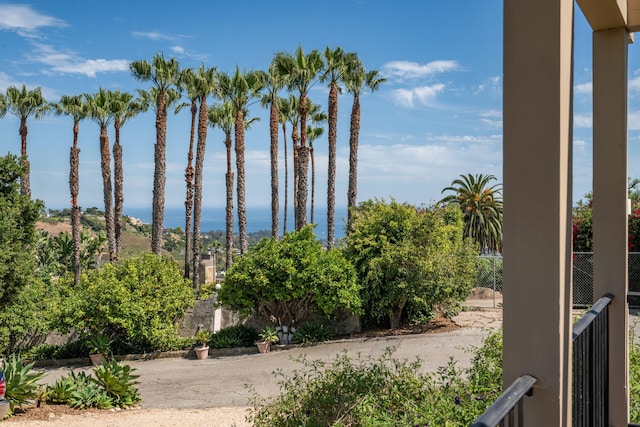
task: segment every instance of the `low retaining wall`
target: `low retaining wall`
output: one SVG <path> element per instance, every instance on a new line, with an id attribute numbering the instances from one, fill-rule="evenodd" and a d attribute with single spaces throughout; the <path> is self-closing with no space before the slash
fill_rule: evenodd
<path id="1" fill-rule="evenodd" d="M 211 331 L 216 332 L 224 328 L 240 324 L 244 324 L 259 330 L 272 322 L 262 316 L 251 316 L 243 319 L 236 313 L 218 306 L 215 296 L 207 299 L 197 301 L 195 306 L 191 309 L 186 311 L 184 316 L 179 323 L 179 333 L 183 336 L 193 336 L 198 329 L 201 328 Z M 316 314 L 312 314 L 308 320 L 310 322 L 321 323 L 330 328 L 335 334 L 342 335 L 353 333 L 361 331 L 361 327 L 360 316 L 344 312 L 339 312 L 334 319 L 327 319 L 326 317 Z"/>

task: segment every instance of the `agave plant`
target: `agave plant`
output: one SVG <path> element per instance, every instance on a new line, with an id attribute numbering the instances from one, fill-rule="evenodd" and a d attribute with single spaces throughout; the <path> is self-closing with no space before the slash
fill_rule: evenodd
<path id="1" fill-rule="evenodd" d="M 6 392 L 5 396 L 9 401 L 12 412 L 16 406 L 22 409 L 22 406 L 37 399 L 38 389 L 42 386 L 37 382 L 44 376 L 44 372 L 33 372 L 32 369 L 35 363 L 24 364 L 21 355 L 13 354 L 4 359 L 3 366 L 6 382 Z"/>
<path id="2" fill-rule="evenodd" d="M 95 376 L 90 379 L 105 390 L 106 394 L 112 401 L 115 406 L 125 408 L 134 405 L 140 401 L 137 387 L 138 381 L 135 380 L 140 376 L 131 373 L 135 370 L 128 365 L 121 364 L 116 360 L 106 361 L 101 365 L 95 367 L 93 371 Z"/>

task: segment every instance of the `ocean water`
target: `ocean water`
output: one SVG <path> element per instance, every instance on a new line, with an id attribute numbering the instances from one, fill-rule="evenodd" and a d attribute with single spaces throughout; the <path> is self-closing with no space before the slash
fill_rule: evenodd
<path id="1" fill-rule="evenodd" d="M 247 231 L 252 232 L 271 229 L 271 207 L 247 207 Z M 201 230 L 205 232 L 225 229 L 225 207 L 203 207 L 201 225 Z M 185 207 L 166 207 L 165 211 L 164 226 L 168 228 L 185 227 Z M 326 239 L 327 233 L 327 223 L 326 206 L 315 209 L 314 220 L 317 225 L 315 229 L 316 235 L 321 239 Z M 335 239 L 344 237 L 347 214 L 346 208 L 336 208 L 335 231 Z M 135 217 L 146 223 L 151 223 L 151 208 L 128 208 L 125 205 L 124 214 Z M 294 227 L 294 219 L 292 210 L 287 216 L 287 231 L 292 231 Z M 283 233 L 283 213 L 280 211 L 280 232 Z M 237 233 L 237 212 L 234 212 L 234 229 Z"/>

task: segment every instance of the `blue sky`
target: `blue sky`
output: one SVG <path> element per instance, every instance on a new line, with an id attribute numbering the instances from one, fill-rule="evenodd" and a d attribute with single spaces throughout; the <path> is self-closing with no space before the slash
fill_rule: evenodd
<path id="1" fill-rule="evenodd" d="M 357 54 L 367 69 L 378 69 L 388 80 L 375 93 L 363 95 L 359 159 L 359 201 L 375 197 L 426 205 L 442 198 L 441 190 L 462 174 L 492 174 L 502 181 L 502 0 L 460 2 L 351 0 L 304 1 L 186 2 L 127 0 L 43 1 L 9 3 L 0 1 L 0 91 L 11 85 L 41 88 L 48 101 L 59 101 L 60 96 L 95 92 L 100 88 L 133 92 L 150 85 L 133 80 L 127 64 L 138 59 L 150 60 L 155 53 L 177 58 L 183 68 L 203 65 L 231 73 L 235 69 L 266 69 L 277 51 L 293 52 L 300 44 L 305 51 L 339 46 Z M 69 207 L 68 154 L 72 139 L 71 118 L 51 116 L 29 122 L 28 151 L 31 162 L 32 193 L 50 208 Z M 574 201 L 591 189 L 591 31 L 576 7 L 574 170 Z M 153 171 L 154 117 L 151 111 L 128 122 L 121 132 L 125 161 L 125 208 L 151 206 Z M 254 104 L 249 114 L 262 119 L 246 133 L 247 199 L 248 206 L 267 206 L 270 202 L 268 118 L 265 110 Z M 184 173 L 189 133 L 189 114 L 186 108 L 178 115 L 169 115 L 168 134 L 166 206 L 184 205 Z M 80 203 L 82 207 L 102 206 L 97 125 L 85 120 L 80 127 Z M 224 205 L 224 137 L 220 129 L 208 131 L 203 206 Z M 640 134 L 640 65 L 635 44 L 630 46 L 629 64 L 629 175 L 640 178 L 640 162 L 637 146 Z M 339 99 L 337 205 L 346 206 L 349 117 L 352 99 L 346 91 Z M 8 114 L 0 122 L 0 153 L 19 153 L 18 120 Z M 326 205 L 326 136 L 315 143 L 317 178 L 316 206 Z M 310 91 L 310 99 L 326 108 L 327 88 L 318 82 Z M 280 146 L 281 180 L 283 176 L 282 140 Z"/>

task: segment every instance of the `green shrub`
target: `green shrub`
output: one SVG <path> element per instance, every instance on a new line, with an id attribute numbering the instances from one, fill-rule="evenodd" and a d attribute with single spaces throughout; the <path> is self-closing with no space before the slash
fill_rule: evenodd
<path id="1" fill-rule="evenodd" d="M 39 360 L 43 360 L 52 359 L 56 350 L 61 346 L 52 344 L 39 344 L 30 348 L 22 350 L 21 353 L 24 359 L 34 361 Z"/>
<path id="2" fill-rule="evenodd" d="M 44 372 L 37 372 L 31 371 L 35 363 L 24 364 L 21 356 L 13 353 L 3 360 L 3 368 L 6 381 L 6 398 L 10 403 L 11 410 L 17 407 L 22 408 L 26 404 L 35 400 L 40 386 L 38 382 L 44 375 Z"/>
<path id="3" fill-rule="evenodd" d="M 89 353 L 89 345 L 88 340 L 85 338 L 72 341 L 58 347 L 53 351 L 52 358 L 57 359 L 69 359 L 81 357 L 86 357 Z"/>
<path id="4" fill-rule="evenodd" d="M 303 355 L 294 361 L 303 365 L 301 369 L 296 369 L 288 376 L 278 371 L 275 375 L 280 378 L 281 394 L 271 399 L 263 399 L 254 393 L 251 402 L 253 407 L 248 420 L 256 426 L 375 426 L 411 426 L 416 425 L 447 426 L 467 426 L 493 402 L 500 392 L 501 378 L 496 379 L 496 366 L 500 365 L 501 351 L 501 336 L 499 331 L 489 335 L 481 347 L 471 349 L 475 355 L 470 369 L 459 369 L 453 360 L 434 374 L 420 374 L 421 361 L 408 362 L 392 359 L 394 349 L 388 349 L 378 358 L 357 356 L 352 359 L 345 351 L 331 362 L 307 361 Z M 485 370 L 483 364 L 491 365 Z"/>
<path id="5" fill-rule="evenodd" d="M 293 344 L 308 344 L 327 341 L 333 339 L 333 332 L 323 324 L 315 323 L 304 323 L 297 328 L 293 338 Z"/>
<path id="6" fill-rule="evenodd" d="M 630 408 L 630 419 L 631 423 L 640 423 L 640 344 L 637 340 L 637 338 L 633 332 L 630 337 L 629 356 L 629 386 Z"/>
<path id="7" fill-rule="evenodd" d="M 220 331 L 212 335 L 210 341 L 210 345 L 214 348 L 223 348 L 246 347 L 253 346 L 257 337 L 257 333 L 253 328 L 243 325 L 236 325 L 221 329 Z"/>
<path id="8" fill-rule="evenodd" d="M 83 275 L 79 287 L 74 287 L 69 279 L 59 281 L 61 286 L 65 286 L 68 294 L 67 303 L 61 310 L 59 328 L 63 332 L 71 328 L 88 334 L 107 333 L 115 339 L 147 351 L 152 350 L 168 350 L 174 345 L 177 334 L 177 322 L 187 308 L 191 307 L 195 302 L 194 292 L 189 282 L 182 277 L 183 273 L 175 261 L 149 253 L 145 253 L 140 256 L 105 265 L 102 269 L 92 271 L 87 275 Z"/>

